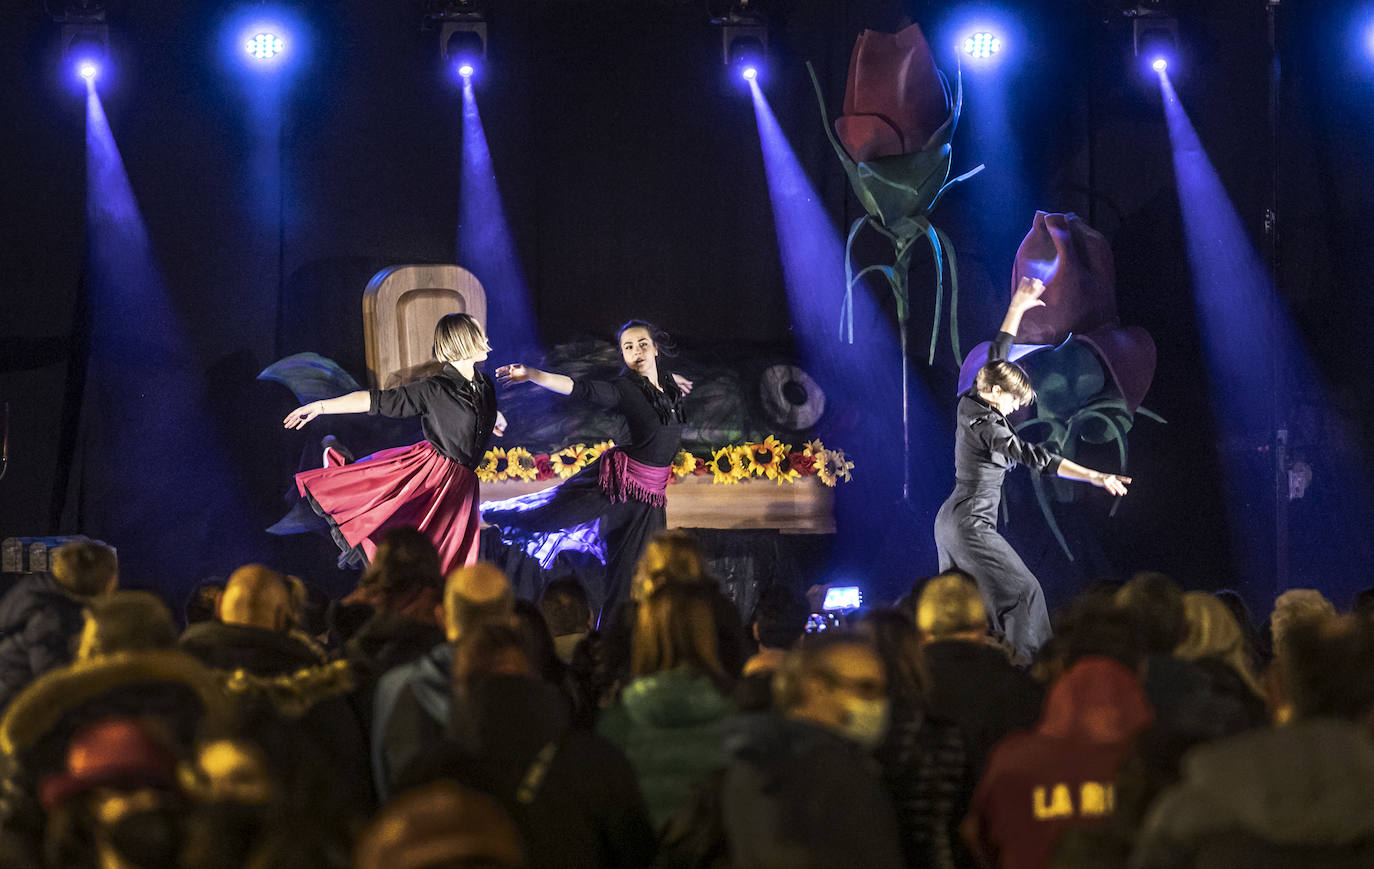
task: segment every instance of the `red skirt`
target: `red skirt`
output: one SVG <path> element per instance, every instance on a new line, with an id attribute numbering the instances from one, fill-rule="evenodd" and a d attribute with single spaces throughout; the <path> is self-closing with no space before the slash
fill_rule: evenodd
<path id="1" fill-rule="evenodd" d="M 416 528 L 433 542 L 439 553 L 441 567 L 445 574 L 454 568 L 476 563 L 479 538 L 479 483 L 473 471 L 441 454 L 429 441 L 422 441 L 412 446 L 383 450 L 350 464 L 301 472 L 295 478 L 301 496 L 310 498 L 330 523 L 341 546 L 360 547 L 370 562 L 375 556 L 376 543 L 389 528 L 404 526 Z"/>

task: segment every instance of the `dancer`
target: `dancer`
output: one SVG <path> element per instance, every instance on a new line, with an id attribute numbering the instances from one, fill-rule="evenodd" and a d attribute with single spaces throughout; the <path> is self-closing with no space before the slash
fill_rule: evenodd
<path id="1" fill-rule="evenodd" d="M 499 528 L 504 539 L 527 544 L 527 550 L 547 568 L 558 552 L 572 547 L 593 551 L 605 563 L 606 583 L 603 590 L 602 613 L 625 598 L 638 558 L 651 536 L 666 527 L 666 487 L 685 421 L 681 398 L 691 389 L 691 382 L 670 372 L 661 362 L 660 352 L 671 347 L 669 337 L 647 322 L 633 319 L 619 328 L 617 338 L 625 368 L 611 381 L 569 377 L 518 364 L 499 367 L 495 375 L 504 384 L 530 382 L 550 391 L 588 401 L 624 416 L 630 431 L 629 443 L 605 451 L 587 467 L 554 488 L 505 501 L 483 505 L 483 521 Z"/>
<path id="2" fill-rule="evenodd" d="M 443 572 L 475 562 L 478 548 L 479 488 L 473 469 L 482 461 L 493 433 L 499 436 L 504 428 L 491 380 L 474 366 L 487 358 L 490 346 L 479 324 L 468 314 L 450 314 L 438 320 L 432 354 L 443 366 L 437 374 L 397 388 L 362 390 L 295 408 L 284 420 L 284 427 L 298 430 L 320 414 L 367 413 L 395 417 L 421 416 L 425 440 L 411 446 L 382 450 L 352 464 L 338 464 L 335 451 L 326 450 L 326 467 L 296 474 L 298 491 L 330 525 L 335 540 L 343 552 L 340 565 L 371 561 L 384 531 L 397 526 L 415 527 L 436 545 Z"/>
<path id="3" fill-rule="evenodd" d="M 957 567 L 973 576 L 984 600 L 994 631 L 1003 635 L 1013 649 L 1018 663 L 1029 663 L 1034 653 L 1053 635 L 1040 583 L 995 527 L 1004 473 L 1019 462 L 1040 473 L 1086 482 L 1119 496 L 1125 495 L 1131 478 L 1088 469 L 1018 437 L 1006 417 L 1035 398 L 1027 372 L 1006 358 L 1025 311 L 1046 305 L 1040 297 L 1046 288 L 1040 280 L 1021 277 L 1000 329 L 989 349 L 987 363 L 978 371 L 973 388 L 959 397 L 955 451 L 956 480 L 954 489 L 937 514 L 934 529 L 941 572 Z"/>

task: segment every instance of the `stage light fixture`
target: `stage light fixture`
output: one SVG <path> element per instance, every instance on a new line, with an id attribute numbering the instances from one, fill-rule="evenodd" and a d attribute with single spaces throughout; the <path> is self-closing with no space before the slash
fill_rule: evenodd
<path id="1" fill-rule="evenodd" d="M 760 0 L 736 0 L 712 11 L 709 23 L 720 28 L 722 41 L 722 59 L 726 67 L 740 80 L 751 83 L 757 82 L 763 74 L 766 66 L 768 43 L 768 27 Z"/>
<path id="2" fill-rule="evenodd" d="M 965 54 L 976 60 L 986 60 L 997 54 L 1002 49 L 1002 41 L 996 34 L 985 31 L 980 31 L 967 36 L 964 41 L 963 48 Z"/>
<path id="3" fill-rule="evenodd" d="M 1126 13 L 1132 20 L 1134 55 L 1150 70 L 1156 73 L 1164 73 L 1178 56 L 1179 48 L 1178 20 L 1155 3 L 1138 7 Z"/>
<path id="4" fill-rule="evenodd" d="M 94 82 L 108 61 L 109 51 L 109 37 L 103 4 L 94 0 L 83 2 L 77 1 L 67 7 L 62 13 L 55 15 L 55 20 L 62 25 L 62 45 L 67 67 L 76 75 L 88 83 Z"/>
<path id="5" fill-rule="evenodd" d="M 284 52 L 286 46 L 283 38 L 276 33 L 263 31 L 254 34 L 245 40 L 245 50 L 249 56 L 259 61 L 269 61 L 274 59 Z"/>
<path id="6" fill-rule="evenodd" d="M 439 34 L 439 44 L 441 56 L 450 69 L 466 83 L 479 73 L 486 55 L 487 31 L 485 4 L 479 0 L 442 0 L 428 4 L 425 17 L 426 27 L 436 29 Z"/>

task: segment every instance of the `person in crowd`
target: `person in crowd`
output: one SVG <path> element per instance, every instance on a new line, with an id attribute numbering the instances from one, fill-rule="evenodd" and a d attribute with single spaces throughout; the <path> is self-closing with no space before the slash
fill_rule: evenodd
<path id="1" fill-rule="evenodd" d="M 1223 694 L 1234 698 L 1245 716 L 1257 725 L 1263 722 L 1265 712 L 1262 687 L 1252 668 L 1244 633 L 1226 604 L 1209 592 L 1191 591 L 1184 593 L 1183 599 L 1187 636 L 1175 649 L 1175 657 L 1196 662 L 1204 671 L 1214 695 Z"/>
<path id="2" fill-rule="evenodd" d="M 818 869 L 849 865 L 885 869 L 904 866 L 898 823 L 891 802 L 880 781 L 880 771 L 868 753 L 884 740 L 888 718 L 887 682 L 883 662 L 866 639 L 837 630 L 813 637 L 789 655 L 777 674 L 774 691 L 777 713 L 739 718 L 730 735 L 731 762 L 721 784 L 720 811 L 731 866 L 741 869 Z"/>
<path id="3" fill-rule="evenodd" d="M 75 662 L 87 662 L 99 657 L 124 652 L 139 652 L 174 648 L 177 642 L 177 631 L 173 616 L 163 600 L 154 593 L 145 591 L 114 591 L 91 600 L 86 607 L 83 627 L 76 646 Z"/>
<path id="4" fill-rule="evenodd" d="M 592 614 L 586 590 L 576 578 L 567 577 L 551 581 L 544 588 L 540 596 L 539 606 L 553 639 L 557 656 L 566 664 L 571 662 L 574 649 L 594 628 Z"/>
<path id="5" fill-rule="evenodd" d="M 950 869 L 969 861 L 958 836 L 958 825 L 967 811 L 973 788 L 962 732 L 956 722 L 931 715 L 925 708 L 929 681 L 918 630 L 906 615 L 894 609 L 875 609 L 862 614 L 855 629 L 870 640 L 884 664 L 890 713 L 886 735 L 873 754 L 882 769 L 882 780 L 892 800 L 901 832 L 906 865 Z"/>
<path id="6" fill-rule="evenodd" d="M 962 828 L 965 842 L 980 860 L 999 869 L 1039 869 L 1047 866 L 1060 837 L 1067 829 L 1100 824 L 1113 813 L 1115 775 L 1135 736 L 1153 721 L 1153 715 L 1136 673 L 1115 659 L 1089 655 L 1075 662 L 1051 687 L 1035 730 L 1010 734 L 994 747 L 974 794 L 972 806 Z"/>
<path id="7" fill-rule="evenodd" d="M 1351 609 L 1352 614 L 1358 617 L 1366 618 L 1374 616 L 1374 586 L 1363 589 L 1354 596 L 1352 600 Z"/>
<path id="8" fill-rule="evenodd" d="M 495 799 L 450 781 L 439 781 L 407 791 L 385 806 L 360 835 L 353 856 L 353 869 L 433 869 L 441 866 L 447 869 L 526 869 L 519 832 L 514 822 Z"/>
<path id="9" fill-rule="evenodd" d="M 655 846 L 653 829 L 630 763 L 601 737 L 571 725 L 566 700 L 554 686 L 538 676 L 526 637 L 516 627 L 487 623 L 466 634 L 457 646 L 454 662 L 454 719 L 450 738 L 412 763 L 397 779 L 400 791 L 442 777 L 496 797 L 519 825 L 529 866 L 571 869 L 600 867 L 632 869 L 651 865 Z"/>
<path id="10" fill-rule="evenodd" d="M 1319 622 L 1335 614 L 1334 605 L 1318 591 L 1313 589 L 1290 589 L 1277 597 L 1268 620 L 1268 636 L 1272 659 L 1262 678 L 1265 696 L 1270 706 L 1271 718 L 1280 723 L 1286 722 L 1293 714 L 1292 687 L 1289 683 L 1289 670 L 1281 663 L 1292 657 L 1286 646 L 1287 638 L 1295 626 L 1311 622 Z"/>
<path id="11" fill-rule="evenodd" d="M 745 662 L 741 678 L 735 690 L 735 701 L 741 712 L 762 711 L 772 708 L 771 684 L 773 676 L 788 652 L 794 650 L 803 639 L 810 612 L 809 600 L 800 589 L 786 582 L 775 582 L 760 593 L 751 629 L 754 640 L 758 643 L 759 651 Z"/>
<path id="12" fill-rule="evenodd" d="M 491 348 L 478 321 L 466 313 L 442 316 L 435 326 L 433 356 L 442 366 L 438 373 L 406 385 L 389 389 L 361 390 L 297 407 L 284 418 L 284 428 L 299 429 L 321 414 L 365 413 L 397 418 L 420 416 L 425 439 L 411 446 L 384 450 L 352 463 L 337 463 L 326 450 L 326 466 L 296 474 L 297 490 L 328 523 L 342 553 L 341 564 L 360 564 L 372 559 L 385 531 L 396 526 L 413 526 L 436 547 L 443 573 L 477 561 L 480 491 L 474 469 L 482 461 L 493 433 L 503 431 L 492 381 L 475 366 L 485 360 Z"/>
<path id="13" fill-rule="evenodd" d="M 1004 651 L 993 643 L 988 633 L 986 613 L 976 585 L 965 573 L 949 572 L 927 581 L 917 601 L 916 620 L 923 642 L 923 657 L 931 679 L 924 707 L 930 715 L 958 723 L 963 735 L 969 768 L 975 778 L 981 773 L 989 751 L 995 743 L 1012 731 L 1031 728 L 1038 718 L 1044 691 L 1029 675 L 1012 665 Z"/>
<path id="14" fill-rule="evenodd" d="M 1179 722 L 1179 727 L 1186 729 L 1196 715 L 1199 700 L 1207 693 L 1208 680 L 1196 663 L 1174 653 L 1187 638 L 1189 627 L 1186 619 L 1182 591 L 1169 576 L 1156 572 L 1140 572 L 1116 590 L 1113 600 L 1116 608 L 1132 620 L 1144 656 L 1143 685 L 1156 717 L 1165 722 Z"/>
<path id="15" fill-rule="evenodd" d="M 93 541 L 74 541 L 62 545 L 52 553 L 51 574 L 33 574 L 18 581 L 0 600 L 0 712 L 4 709 L 18 692 L 40 675 L 72 661 L 72 639 L 82 630 L 84 605 L 97 596 L 112 591 L 118 586 L 118 567 L 114 550 Z"/>
<path id="16" fill-rule="evenodd" d="M 724 767 L 727 759 L 722 743 L 725 723 L 735 710 L 728 697 L 732 684 L 720 663 L 713 611 L 713 590 L 702 583 L 664 582 L 637 607 L 631 650 L 631 679 L 621 693 L 619 703 L 603 712 L 596 731 L 624 752 L 635 771 L 656 828 L 685 803 L 694 785 L 712 772 Z"/>
<path id="17" fill-rule="evenodd" d="M 218 601 L 225 588 L 225 579 L 221 576 L 212 576 L 198 583 L 187 596 L 183 610 L 184 622 L 188 626 L 202 622 L 215 620 L 218 609 Z"/>
<path id="18" fill-rule="evenodd" d="M 545 566 L 566 546 L 586 547 L 585 534 L 567 534 L 594 528 L 593 536 L 605 567 L 606 580 L 600 608 L 607 612 L 630 594 L 630 583 L 637 562 L 652 536 L 666 527 L 666 488 L 687 418 L 682 403 L 692 384 L 671 372 L 663 361 L 673 348 L 668 334 L 641 320 L 629 320 L 616 333 L 624 366 L 619 376 L 609 381 L 564 376 L 519 364 L 504 365 L 495 372 L 502 384 L 533 383 L 547 390 L 582 400 L 622 415 L 629 429 L 629 442 L 604 451 L 588 466 L 550 491 L 482 505 L 484 521 L 501 529 L 503 539 L 526 544 L 536 539 Z"/>
<path id="19" fill-rule="evenodd" d="M 344 834 L 351 824 L 364 820 L 372 807 L 372 787 L 365 734 L 347 694 L 354 688 L 351 670 L 344 661 L 326 665 L 316 649 L 294 635 L 291 586 L 286 576 L 258 563 L 239 567 L 230 577 L 220 601 L 218 621 L 189 626 L 180 639 L 180 647 L 223 675 L 238 704 L 244 732 L 266 752 L 294 796 L 308 797 L 316 818 L 334 824 Z"/>
<path id="20" fill-rule="evenodd" d="M 490 622 L 513 624 L 514 615 L 514 592 L 505 574 L 493 565 L 482 562 L 453 571 L 446 580 L 443 602 L 444 638 L 415 660 L 388 671 L 378 682 L 373 705 L 371 741 L 373 776 L 378 795 L 384 802 L 391 790 L 390 781 L 418 755 L 441 739 L 452 714 L 451 678 L 454 644 L 478 625 Z"/>
<path id="21" fill-rule="evenodd" d="M 996 528 L 1001 488 L 1006 472 L 1018 462 L 1038 473 L 1089 483 L 1117 496 L 1125 496 L 1130 478 L 1089 469 L 1020 438 L 1006 417 L 1034 400 L 1035 395 L 1028 374 L 1007 357 L 1025 312 L 1043 305 L 1044 284 L 1038 279 L 1022 277 L 1013 295 L 999 332 L 988 350 L 988 361 L 978 372 L 972 388 L 960 396 L 955 447 L 955 488 L 935 517 L 935 536 L 941 572 L 958 568 L 970 574 L 978 584 L 989 607 L 993 630 L 1011 644 L 1019 663 L 1028 664 L 1053 633 L 1040 584 Z"/>
<path id="22" fill-rule="evenodd" d="M 188 626 L 179 639 L 181 647 L 211 666 L 224 670 L 243 669 L 256 675 L 283 675 L 324 662 L 317 651 L 289 634 L 292 625 L 290 593 L 285 576 L 260 564 L 250 564 L 239 568 L 231 575 L 219 600 L 217 619 Z"/>
<path id="23" fill-rule="evenodd" d="M 1246 652 L 1252 672 L 1261 673 L 1267 660 L 1262 658 L 1258 632 L 1250 609 L 1242 595 L 1233 589 L 1221 589 L 1214 592 L 1215 596 L 1228 608 L 1244 635 Z"/>
<path id="24" fill-rule="evenodd" d="M 1374 806 L 1368 798 L 1369 782 L 1374 779 L 1374 746 L 1369 725 L 1374 719 L 1374 628 L 1366 621 L 1327 615 L 1298 621 L 1287 628 L 1277 664 L 1286 670 L 1292 693 L 1293 717 L 1286 725 L 1259 728 L 1194 749 L 1183 762 L 1181 782 L 1165 791 L 1150 807 L 1131 860 L 1132 869 L 1218 869 L 1304 866 L 1340 869 L 1374 865 Z"/>
<path id="25" fill-rule="evenodd" d="M 560 686 L 564 684 L 566 667 L 558 656 L 551 633 L 538 605 L 528 600 L 516 599 L 513 606 L 515 625 L 524 638 L 536 671 L 543 679 L 551 684 Z"/>
<path id="26" fill-rule="evenodd" d="M 67 750 L 64 768 L 40 781 L 39 798 L 47 819 L 42 865 L 56 869 L 93 869 L 109 867 L 149 869 L 179 865 L 186 832 L 185 820 L 190 803 L 177 777 L 178 753 L 148 725 L 133 717 L 121 716 L 100 719 L 75 733 Z"/>
<path id="27" fill-rule="evenodd" d="M 345 654 L 361 672 L 374 678 L 394 667 L 415 659 L 444 639 L 440 616 L 444 580 L 439 552 L 426 536 L 414 528 L 401 526 L 389 529 L 381 535 L 371 563 L 360 577 L 357 588 L 338 603 L 339 608 L 362 608 L 366 614 L 357 628 L 344 642 Z"/>

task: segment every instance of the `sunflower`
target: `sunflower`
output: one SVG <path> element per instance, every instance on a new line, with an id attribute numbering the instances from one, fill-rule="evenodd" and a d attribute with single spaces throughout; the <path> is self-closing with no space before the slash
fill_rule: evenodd
<path id="1" fill-rule="evenodd" d="M 731 484 L 738 483 L 740 479 L 749 473 L 744 469 L 741 460 L 741 450 L 731 446 L 725 446 L 715 451 L 707 464 L 713 475 L 713 482 L 720 484 Z"/>
<path id="2" fill-rule="evenodd" d="M 773 469 L 768 472 L 768 476 L 779 484 L 794 482 L 802 476 L 801 471 L 794 466 L 792 457 L 798 453 L 788 452 L 780 455 L 778 460 Z"/>
<path id="3" fill-rule="evenodd" d="M 533 455 L 526 448 L 519 446 L 509 448 L 506 452 L 506 475 L 508 479 L 533 480 L 537 475 L 537 469 Z"/>
<path id="4" fill-rule="evenodd" d="M 848 461 L 843 450 L 823 450 L 817 457 L 816 471 L 822 482 L 828 486 L 833 487 L 840 481 L 849 482 L 852 478 L 850 471 L 854 466 L 853 462 Z"/>
<path id="5" fill-rule="evenodd" d="M 774 435 L 769 435 L 764 442 L 747 444 L 752 462 L 752 469 L 755 475 L 765 475 L 771 479 L 777 479 L 784 459 L 791 449 L 790 445 L 778 442 Z"/>
<path id="6" fill-rule="evenodd" d="M 674 476 L 679 479 L 692 474 L 695 470 L 696 464 L 696 459 L 692 454 L 685 450 L 680 449 L 674 459 L 671 466 Z"/>
<path id="7" fill-rule="evenodd" d="M 607 440 L 587 448 L 585 453 L 586 457 L 586 463 L 589 464 L 601 455 L 605 451 L 615 446 L 614 440 Z"/>
<path id="8" fill-rule="evenodd" d="M 760 473 L 753 462 L 753 443 L 746 442 L 745 444 L 733 446 L 740 469 L 740 479 L 746 479 Z"/>
<path id="9" fill-rule="evenodd" d="M 809 456 L 818 456 L 826 449 L 820 439 L 815 440 L 804 443 L 802 449 L 803 454 Z"/>
<path id="10" fill-rule="evenodd" d="M 562 450 L 550 455 L 550 460 L 556 474 L 561 478 L 567 479 L 585 466 L 589 461 L 586 456 L 586 445 L 579 443 L 567 447 Z"/>
<path id="11" fill-rule="evenodd" d="M 507 470 L 508 464 L 504 448 L 497 447 L 488 450 L 484 455 L 483 459 L 474 472 L 480 482 L 495 482 L 507 479 Z"/>

